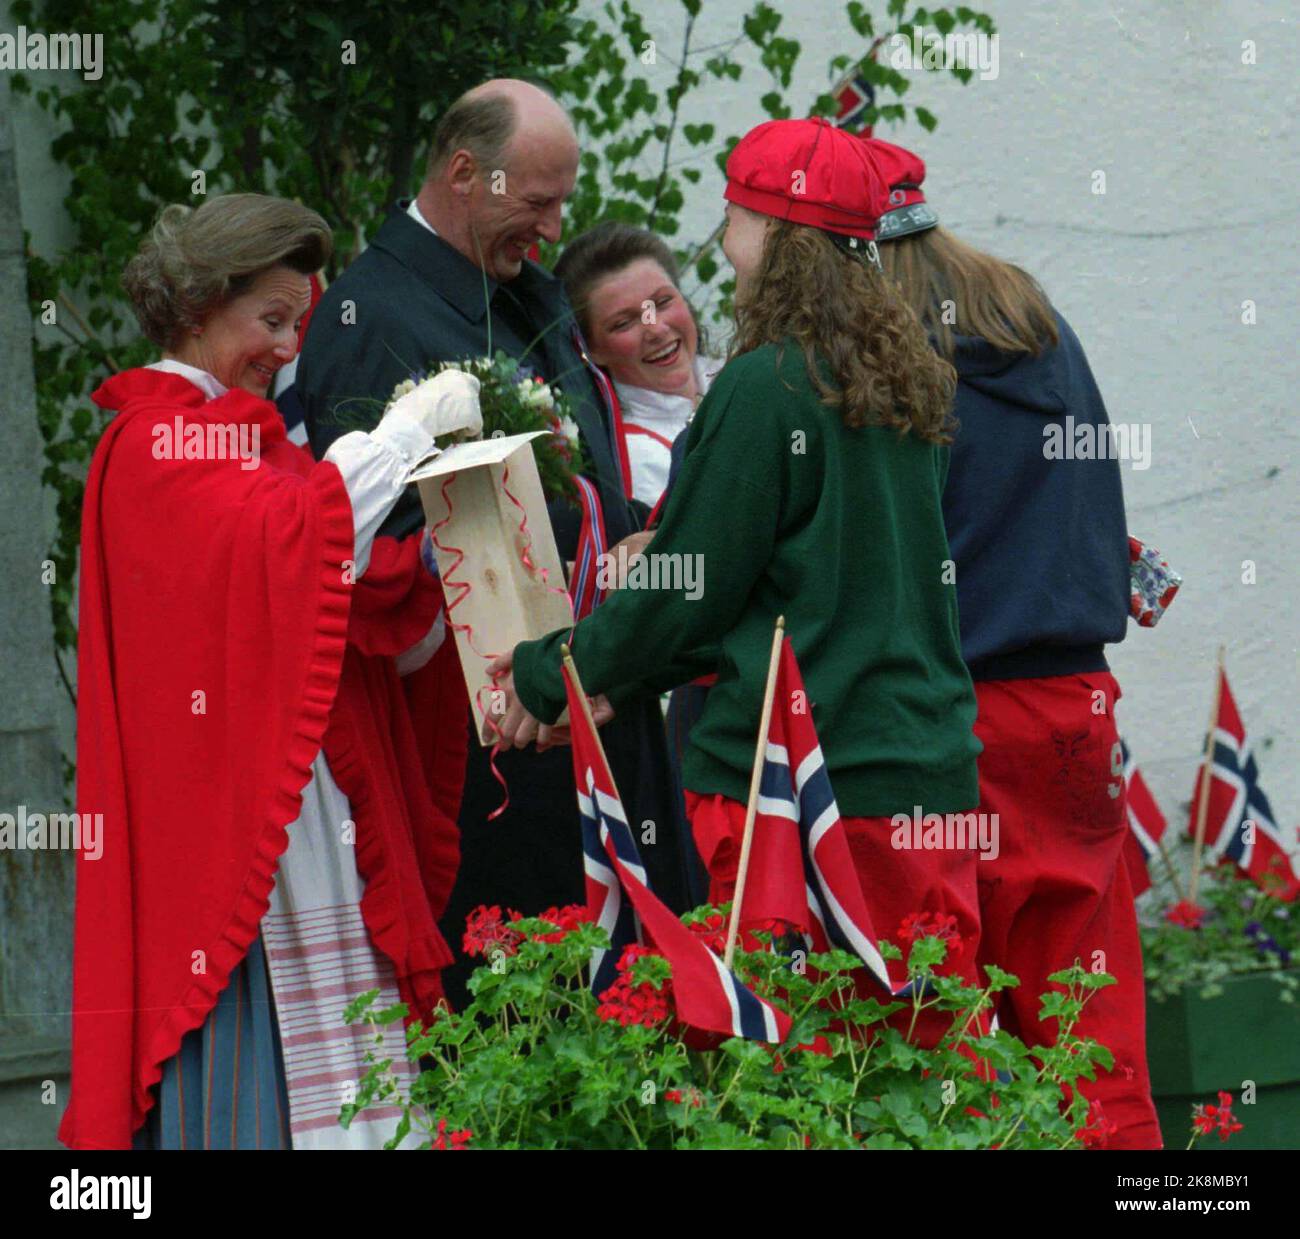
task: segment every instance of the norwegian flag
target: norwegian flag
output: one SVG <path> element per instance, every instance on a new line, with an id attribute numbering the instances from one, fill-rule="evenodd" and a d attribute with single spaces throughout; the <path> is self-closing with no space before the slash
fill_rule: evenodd
<path id="1" fill-rule="evenodd" d="M 760 787 L 741 924 L 745 927 L 768 926 L 778 920 L 795 926 L 808 935 L 814 952 L 838 947 L 859 957 L 876 983 L 894 997 L 908 993 L 907 982 L 897 980 L 877 948 L 877 939 L 809 710 L 807 697 L 789 637 L 783 639 Z"/>
<path id="2" fill-rule="evenodd" d="M 583 702 L 565 667 L 564 676 L 569 706 L 575 778 L 582 829 L 584 865 L 589 917 L 609 933 L 612 946 L 592 955 L 592 991 L 599 995 L 614 983 L 617 962 L 626 946 L 640 941 L 643 928 L 657 949 L 671 964 L 676 1013 L 683 1023 L 704 1031 L 775 1043 L 783 1041 L 790 1028 L 790 1017 L 751 992 L 696 935 L 653 894 L 634 838 L 598 740 L 588 722 Z"/>
<path id="3" fill-rule="evenodd" d="M 1148 866 L 1151 857 L 1158 851 L 1158 843 L 1166 828 L 1166 820 L 1139 770 L 1128 746 L 1121 738 L 1123 761 L 1123 777 L 1129 833 L 1124 845 L 1124 856 L 1135 898 L 1152 886 Z"/>
<path id="4" fill-rule="evenodd" d="M 1300 891 L 1300 851 L 1295 827 L 1284 830 L 1275 823 L 1267 798 L 1258 785 L 1258 774 L 1254 757 L 1224 671 L 1220 670 L 1220 703 L 1215 727 L 1205 837 L 1209 857 L 1216 863 L 1234 862 L 1242 872 L 1257 882 L 1270 870 L 1283 879 L 1282 899 L 1292 900 Z M 1204 779 L 1204 766 L 1198 769 L 1187 830 L 1194 838 Z"/>
<path id="5" fill-rule="evenodd" d="M 871 137 L 871 127 L 865 123 L 865 115 L 875 101 L 874 85 L 864 76 L 859 74 L 836 94 L 837 110 L 834 122 L 837 127 L 857 136 L 867 138 Z"/>

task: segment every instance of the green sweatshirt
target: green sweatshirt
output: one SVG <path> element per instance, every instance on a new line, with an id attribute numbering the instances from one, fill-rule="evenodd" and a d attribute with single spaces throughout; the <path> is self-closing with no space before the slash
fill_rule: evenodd
<path id="1" fill-rule="evenodd" d="M 847 428 L 839 412 L 820 403 L 797 344 L 761 347 L 726 364 L 689 427 L 684 461 L 648 554 L 647 588 L 620 588 L 575 628 L 570 646 L 586 693 L 606 693 L 614 707 L 634 692 L 664 690 L 711 671 L 719 674 L 683 759 L 683 781 L 690 791 L 747 800 L 775 619 L 784 614 L 841 814 L 854 817 L 969 810 L 978 804 L 974 692 L 960 654 L 955 585 L 940 505 L 948 450 L 881 427 Z M 553 722 L 566 704 L 559 651 L 568 629 L 516 646 L 513 678 L 521 703 L 542 722 Z"/>

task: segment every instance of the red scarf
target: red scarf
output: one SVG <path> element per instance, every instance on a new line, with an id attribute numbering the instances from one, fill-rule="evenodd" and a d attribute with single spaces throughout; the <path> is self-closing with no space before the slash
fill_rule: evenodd
<path id="1" fill-rule="evenodd" d="M 128 1147 L 152 1100 L 149 1091 L 186 1032 L 200 1026 L 257 933 L 316 752 L 323 749 L 356 821 L 356 863 L 367 883 L 361 910 L 373 941 L 395 964 L 403 997 L 421 1014 L 440 997 L 439 970 L 452 958 L 434 923 L 450 891 L 459 852 L 450 795 L 444 790 L 435 809 L 425 768 L 436 755 L 441 774 L 463 773 L 465 692 L 441 735 L 416 737 L 391 657 L 427 633 L 441 603 L 437 586 L 419 564 L 416 541 L 376 540 L 369 570 L 356 586 L 348 584 L 354 537 L 351 506 L 337 469 L 288 442 L 275 406 L 238 389 L 210 402 L 186 378 L 138 369 L 111 378 L 92 397 L 101 407 L 117 410 L 92 460 L 84 502 L 80 596 L 77 809 L 103 815 L 103 855 L 77 859 L 71 1100 L 59 1134 L 73 1148 Z M 257 427 L 261 462 L 246 470 L 238 460 L 166 458 L 179 416 L 185 426 Z M 447 674 L 443 649 L 421 676 Z"/>

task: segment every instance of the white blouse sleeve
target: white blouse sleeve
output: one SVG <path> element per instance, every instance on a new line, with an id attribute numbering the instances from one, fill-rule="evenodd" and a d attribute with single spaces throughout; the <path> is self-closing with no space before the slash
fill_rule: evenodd
<path id="1" fill-rule="evenodd" d="M 373 541 L 381 524 L 403 492 L 409 470 L 433 448 L 434 440 L 415 418 L 403 412 L 389 412 L 371 432 L 349 432 L 333 442 L 323 457 L 338 468 L 352 505 L 354 520 L 354 579 L 360 579 L 368 566 Z"/>

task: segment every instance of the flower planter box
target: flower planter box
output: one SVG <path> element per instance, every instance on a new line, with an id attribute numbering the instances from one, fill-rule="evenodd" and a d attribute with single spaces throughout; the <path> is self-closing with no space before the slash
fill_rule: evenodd
<path id="1" fill-rule="evenodd" d="M 1244 1126 L 1224 1144 L 1214 1135 L 1203 1137 L 1196 1147 L 1238 1149 L 1300 1148 L 1300 1007 L 1278 1001 L 1278 983 L 1266 974 L 1243 974 L 1224 979 L 1224 993 L 1205 1000 L 1196 990 L 1185 990 L 1161 1003 L 1147 997 L 1147 1046 L 1151 1083 L 1165 1143 L 1170 1148 L 1184 1147 L 1190 1135 L 1191 1108 L 1194 1103 L 1214 1102 L 1218 1089 L 1233 1093 L 1234 1114 Z M 1257 1090 L 1254 1104 L 1241 1104 L 1242 1088 L 1250 1080 Z"/>

